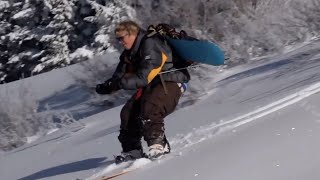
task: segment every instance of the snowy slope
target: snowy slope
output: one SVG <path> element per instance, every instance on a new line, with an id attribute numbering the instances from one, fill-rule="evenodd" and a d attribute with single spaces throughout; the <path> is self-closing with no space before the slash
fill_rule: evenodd
<path id="1" fill-rule="evenodd" d="M 250 64 L 229 69 L 210 78 L 202 80 L 206 92 L 194 103 L 186 101 L 187 96 L 181 100 L 185 103 L 166 119 L 166 131 L 173 150 L 171 154 L 159 161 L 146 165 L 145 167 L 119 178 L 132 180 L 145 179 L 217 179 L 221 180 L 238 179 L 245 180 L 268 179 L 278 180 L 289 179 L 302 179 L 315 180 L 320 178 L 320 173 L 315 170 L 320 165 L 319 161 L 320 113 L 317 108 L 320 104 L 320 42 L 314 42 L 306 45 L 298 49 L 273 58 L 269 61 L 254 61 Z M 83 125 L 79 128 L 62 128 L 18 149 L 0 155 L 0 179 L 10 180 L 19 179 L 25 180 L 38 179 L 63 179 L 89 178 L 100 174 L 113 163 L 113 155 L 121 151 L 117 138 L 119 126 L 119 114 L 122 104 L 85 118 L 78 121 Z M 54 73 L 47 73 L 40 76 L 42 77 L 58 75 Z"/>
<path id="2" fill-rule="evenodd" d="M 319 107 L 320 99 L 320 94 L 317 94 L 291 106 L 278 111 L 268 116 L 260 118 L 258 122 L 254 122 L 241 127 L 234 128 L 230 131 L 216 135 L 215 136 L 187 149 L 182 150 L 181 156 L 175 158 L 170 161 L 160 162 L 126 176 L 122 179 L 158 179 L 156 177 L 160 177 L 163 179 L 208 179 L 229 180 L 233 179 L 250 180 L 282 180 L 286 179 L 291 180 L 300 180 L 304 179 L 313 180 L 318 180 L 320 177 L 320 173 L 317 169 L 320 164 L 319 150 L 320 149 L 318 140 L 320 136 L 320 114 L 310 112 L 305 106 L 316 108 Z"/>

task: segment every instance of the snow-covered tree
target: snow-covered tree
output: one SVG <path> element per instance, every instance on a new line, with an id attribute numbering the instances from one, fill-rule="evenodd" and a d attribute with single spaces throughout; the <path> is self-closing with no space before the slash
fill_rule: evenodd
<path id="1" fill-rule="evenodd" d="M 86 60 L 94 55 L 103 53 L 110 47 L 112 47 L 110 36 L 115 23 L 123 18 L 127 17 L 127 11 L 121 7 L 125 6 L 120 2 L 115 1 L 93 0 L 12 0 L 8 1 L 0 1 L 0 83 L 13 81 L 18 79 L 72 64 L 81 61 Z"/>
<path id="2" fill-rule="evenodd" d="M 319 0 L 306 0 L 302 2 L 298 0 L 288 0 L 284 1 L 274 0 L 202 0 L 198 1 L 184 0 L 169 0 L 165 1 L 155 0 L 57 0 L 1 0 L 0 5 L 0 83 L 8 82 L 39 73 L 48 71 L 52 69 L 66 66 L 70 64 L 89 59 L 95 55 L 103 53 L 113 45 L 112 41 L 113 29 L 116 22 L 129 17 L 138 20 L 145 27 L 151 24 L 168 23 L 182 29 L 199 38 L 205 38 L 216 42 L 223 48 L 233 64 L 246 61 L 251 58 L 266 55 L 276 51 L 280 51 L 283 46 L 304 40 L 311 36 L 319 36 L 318 10 L 319 6 Z"/>

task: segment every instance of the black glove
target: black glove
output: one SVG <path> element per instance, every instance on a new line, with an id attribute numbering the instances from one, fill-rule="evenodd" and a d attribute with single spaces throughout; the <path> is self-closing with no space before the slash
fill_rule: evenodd
<path id="1" fill-rule="evenodd" d="M 98 84 L 96 87 L 96 92 L 99 94 L 111 94 L 111 93 L 120 89 L 120 81 L 121 80 L 112 78 L 106 81 L 106 82 L 102 84 Z"/>

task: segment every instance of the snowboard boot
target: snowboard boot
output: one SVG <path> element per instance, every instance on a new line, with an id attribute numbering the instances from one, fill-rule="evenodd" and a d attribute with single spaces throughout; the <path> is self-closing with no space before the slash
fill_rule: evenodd
<path id="1" fill-rule="evenodd" d="M 154 144 L 150 146 L 149 145 L 149 150 L 147 154 L 147 157 L 150 159 L 156 159 L 161 157 L 166 154 L 169 154 L 171 150 L 170 145 L 165 137 L 163 144 Z"/>
<path id="2" fill-rule="evenodd" d="M 115 156 L 115 163 L 118 164 L 122 163 L 123 162 L 131 161 L 141 158 L 145 157 L 145 156 L 142 150 L 140 149 L 134 149 L 136 150 L 132 150 L 127 152 L 123 152 L 119 155 Z"/>

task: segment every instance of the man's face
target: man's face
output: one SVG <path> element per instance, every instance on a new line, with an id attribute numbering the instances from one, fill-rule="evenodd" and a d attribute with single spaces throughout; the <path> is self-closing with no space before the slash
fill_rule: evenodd
<path id="1" fill-rule="evenodd" d="M 128 50 L 132 48 L 133 45 L 136 38 L 136 35 L 131 34 L 130 35 L 128 31 L 119 31 L 121 32 L 117 32 L 116 35 L 117 40 L 121 43 L 124 48 Z"/>

